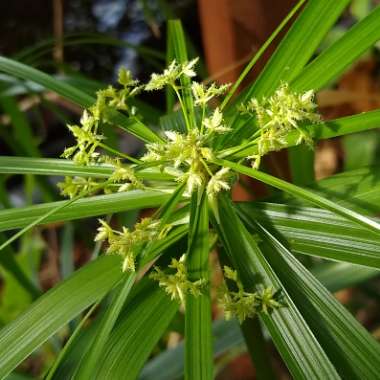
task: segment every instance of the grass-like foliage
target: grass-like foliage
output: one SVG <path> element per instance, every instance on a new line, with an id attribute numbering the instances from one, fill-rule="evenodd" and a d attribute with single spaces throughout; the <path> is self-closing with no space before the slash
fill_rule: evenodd
<path id="1" fill-rule="evenodd" d="M 370 214 L 380 210 L 379 198 L 369 196 L 368 188 L 379 186 L 378 178 L 350 193 L 345 190 L 356 173 L 341 178 L 338 187 L 333 181 L 305 187 L 301 180 L 313 178 L 312 170 L 306 174 L 303 160 L 309 159 L 317 140 L 375 128 L 380 124 L 380 110 L 326 122 L 319 115 L 314 93 L 333 80 L 380 36 L 380 11 L 379 7 L 313 60 L 309 62 L 324 36 L 343 11 L 349 1 L 309 0 L 255 83 L 234 97 L 237 85 L 204 84 L 197 81 L 197 58 L 188 58 L 183 30 L 179 21 L 169 22 L 170 63 L 163 72 L 153 73 L 147 83 L 138 82 L 125 67 L 119 71 L 118 85 L 99 90 L 94 98 L 35 69 L 5 58 L 0 58 L 0 70 L 20 78 L 33 81 L 83 106 L 83 114 L 77 125 L 67 125 L 76 142 L 56 160 L 0 157 L 0 168 L 2 173 L 64 175 L 58 187 L 67 200 L 28 208 L 0 211 L 0 230 L 23 228 L 0 246 L 3 255 L 13 241 L 35 225 L 153 207 L 157 210 L 150 217 L 139 219 L 133 227 L 117 226 L 110 218 L 99 219 L 99 227 L 91 239 L 102 244 L 103 254 L 42 296 L 22 315 L 0 331 L 0 378 L 4 377 L 62 327 L 91 305 L 95 305 L 84 317 L 46 375 L 50 379 L 105 379 L 135 379 L 177 313 L 184 313 L 184 373 L 186 379 L 213 379 L 213 328 L 211 307 L 214 302 L 224 309 L 226 320 L 237 318 L 260 379 L 274 378 L 261 327 L 265 327 L 294 379 L 377 379 L 380 368 L 380 346 L 324 286 L 336 289 L 320 272 L 318 276 L 304 266 L 304 255 L 345 262 L 341 270 L 350 274 L 350 263 L 361 264 L 363 278 L 373 275 L 380 266 L 380 224 Z M 287 204 L 288 197 L 278 197 L 278 203 L 233 203 L 231 190 L 242 173 L 299 200 Z M 176 99 L 177 107 L 166 116 L 166 123 L 160 132 L 149 127 L 135 100 L 144 92 L 159 91 Z M 145 142 L 145 152 L 139 157 L 132 157 L 108 145 L 104 130 L 118 126 Z M 298 184 L 284 181 L 263 170 L 263 156 L 292 146 L 291 172 Z M 210 254 L 216 251 L 225 280 L 218 290 L 213 288 Z M 100 308 L 88 334 L 82 334 L 83 326 L 93 314 L 97 304 Z M 271 37 L 270 42 L 301 6 L 302 0 Z M 249 69 L 263 52 L 265 47 L 250 61 Z M 237 83 L 241 83 L 249 70 L 244 70 Z M 161 373 L 169 370 L 163 358 Z M 174 350 L 172 360 L 178 360 Z"/>

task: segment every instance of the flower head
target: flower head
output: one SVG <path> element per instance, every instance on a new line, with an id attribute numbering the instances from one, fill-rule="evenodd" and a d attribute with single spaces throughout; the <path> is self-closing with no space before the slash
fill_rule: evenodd
<path id="1" fill-rule="evenodd" d="M 223 115 L 219 108 L 217 107 L 214 111 L 211 117 L 208 117 L 203 120 L 203 124 L 205 127 L 207 132 L 212 133 L 222 133 L 220 134 L 227 132 L 231 130 L 230 128 L 224 125 L 223 120 Z"/>
<path id="2" fill-rule="evenodd" d="M 235 291 L 229 290 L 226 284 L 222 285 L 219 297 L 219 304 L 223 307 L 226 319 L 230 319 L 233 317 L 239 318 L 238 319 L 241 324 L 245 319 L 254 317 L 258 313 L 270 314 L 274 310 L 286 305 L 279 298 L 280 291 L 274 292 L 273 288 L 265 288 L 261 291 L 253 292 L 249 292 L 245 291 L 236 271 L 227 266 L 223 267 L 225 278 L 231 281 L 237 290 Z"/>
<path id="3" fill-rule="evenodd" d="M 154 267 L 154 272 L 151 273 L 150 277 L 154 280 L 158 281 L 160 287 L 163 287 L 166 293 L 170 296 L 172 300 L 178 300 L 184 307 L 185 303 L 185 298 L 186 294 L 190 294 L 196 297 L 201 295 L 203 289 L 207 282 L 203 279 L 198 280 L 193 282 L 188 279 L 185 263 L 186 256 L 183 254 L 179 260 L 173 258 L 170 265 L 167 267 L 170 269 L 175 269 L 174 273 L 167 274 L 157 267 Z"/>
<path id="4" fill-rule="evenodd" d="M 182 64 L 177 63 L 174 59 L 169 66 L 164 70 L 162 74 L 152 73 L 150 80 L 145 86 L 146 91 L 158 90 L 163 89 L 166 85 L 174 86 L 177 80 L 179 80 L 182 75 L 186 76 L 190 78 L 195 76 L 196 74 L 194 70 L 194 67 L 198 60 L 198 57 L 188 62 L 185 62 Z"/>
<path id="5" fill-rule="evenodd" d="M 209 198 L 215 198 L 220 191 L 225 190 L 229 190 L 230 186 L 228 182 L 229 174 L 229 168 L 222 168 L 212 176 L 209 180 L 207 187 L 207 194 Z"/>

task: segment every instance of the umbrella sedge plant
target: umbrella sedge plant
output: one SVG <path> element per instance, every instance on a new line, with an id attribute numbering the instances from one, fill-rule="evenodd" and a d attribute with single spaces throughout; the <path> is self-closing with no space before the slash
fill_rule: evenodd
<path id="1" fill-rule="evenodd" d="M 339 303 L 303 260 L 306 255 L 368 267 L 365 276 L 373 276 L 380 267 L 380 225 L 372 210 L 380 210 L 380 204 L 373 200 L 371 210 L 360 210 L 351 199 L 331 199 L 327 192 L 313 188 L 313 148 L 317 141 L 375 128 L 380 125 L 380 110 L 327 121 L 320 116 L 315 96 L 318 90 L 328 85 L 380 38 L 380 6 L 315 58 L 314 53 L 325 35 L 345 9 L 349 0 L 301 0 L 253 58 L 235 84 L 204 84 L 196 80 L 197 57 L 188 57 L 183 30 L 179 21 L 169 21 L 169 64 L 163 72 L 153 73 L 146 83 L 138 82 L 125 67 L 119 70 L 118 85 L 99 90 L 94 98 L 71 86 L 35 69 L 4 57 L 0 57 L 0 70 L 15 77 L 35 82 L 82 106 L 85 110 L 78 124 L 67 125 L 77 143 L 66 148 L 59 159 L 30 159 L 23 157 L 0 157 L 0 170 L 4 174 L 64 175 L 58 186 L 66 200 L 23 208 L 0 210 L 1 231 L 21 229 L 0 246 L 2 251 L 24 233 L 39 224 L 99 216 L 99 226 L 92 239 L 102 245 L 102 254 L 43 295 L 23 314 L 0 331 L 0 377 L 4 378 L 60 329 L 83 312 L 88 310 L 46 374 L 45 379 L 136 379 L 157 344 L 166 333 L 174 316 L 184 314 L 184 347 L 182 375 L 187 379 L 211 379 L 215 376 L 213 325 L 211 308 L 214 302 L 224 310 L 225 319 L 238 321 L 259 379 L 275 378 L 266 342 L 271 339 L 294 379 L 377 379 L 380 368 L 380 346 L 367 330 Z M 231 190 L 241 174 L 249 176 L 299 201 L 295 208 L 283 201 L 276 203 L 255 202 L 237 203 L 232 200 Z M 176 99 L 177 109 L 170 111 L 161 132 L 149 127 L 133 101 L 141 92 L 161 91 Z M 139 157 L 132 157 L 108 145 L 102 130 L 116 126 L 145 142 L 145 152 Z M 285 25 L 294 17 L 293 24 L 256 81 L 236 95 L 236 90 L 257 60 Z M 289 148 L 291 172 L 295 183 L 287 182 L 263 170 L 262 158 L 271 152 Z M 101 216 L 128 210 L 154 207 L 156 211 L 149 217 L 139 219 L 133 227 L 118 226 Z M 218 289 L 213 289 L 210 251 L 217 251 L 224 279 Z M 313 228 L 316 224 L 315 235 L 321 249 L 312 249 Z M 162 366 L 163 378 L 172 379 L 167 367 Z M 308 221 L 294 225 L 294 221 L 306 215 Z M 84 334 L 84 327 L 91 319 L 90 334 Z M 346 246 L 340 247 L 333 241 L 347 241 Z"/>

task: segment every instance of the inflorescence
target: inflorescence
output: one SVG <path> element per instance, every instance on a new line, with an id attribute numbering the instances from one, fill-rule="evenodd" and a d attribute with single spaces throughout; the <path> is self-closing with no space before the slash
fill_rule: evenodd
<path id="1" fill-rule="evenodd" d="M 211 108 L 209 103 L 227 92 L 230 85 L 204 84 L 192 80 L 196 76 L 195 67 L 197 59 L 178 64 L 175 60 L 160 74 L 153 74 L 146 85 L 132 78 L 131 72 L 123 68 L 119 72 L 117 88 L 110 86 L 97 92 L 97 99 L 94 105 L 83 112 L 79 125 L 68 125 L 76 143 L 66 149 L 61 155 L 79 165 L 105 165 L 112 170 L 108 178 L 82 177 L 67 177 L 59 185 L 63 195 L 73 198 L 101 192 L 108 193 L 143 189 L 147 187 L 138 172 L 147 166 L 155 166 L 173 175 L 175 182 L 184 184 L 184 197 L 189 196 L 195 191 L 205 189 L 211 208 L 215 211 L 219 192 L 230 190 L 237 175 L 216 163 L 220 149 L 216 142 L 221 141 L 219 137 L 234 132 L 233 125 L 227 123 L 220 107 Z M 296 144 L 305 143 L 312 147 L 313 142 L 308 131 L 307 124 L 318 122 L 320 118 L 316 110 L 313 91 L 294 93 L 287 84 L 282 84 L 271 97 L 259 99 L 254 98 L 236 107 L 238 111 L 249 116 L 250 139 L 245 144 L 253 147 L 252 154 L 245 157 L 258 169 L 262 157 L 270 152 L 286 147 L 289 133 L 297 133 Z M 154 91 L 168 88 L 176 94 L 184 122 L 184 130 L 166 130 L 158 142 L 146 144 L 146 153 L 138 160 L 107 146 L 105 137 L 100 131 L 112 123 L 114 114 L 121 112 L 134 121 L 140 122 L 137 108 L 129 101 L 143 91 Z M 159 218 L 146 218 L 137 223 L 133 230 L 124 227 L 118 232 L 102 219 L 95 240 L 108 242 L 107 253 L 122 256 L 122 271 L 136 271 L 137 259 L 149 242 L 164 237 L 168 230 L 167 226 L 162 226 Z M 234 283 L 236 291 L 230 291 L 224 285 L 220 299 L 227 318 L 234 316 L 241 321 L 259 312 L 268 313 L 282 305 L 278 298 L 278 292 L 268 288 L 251 293 L 245 291 L 235 271 L 225 266 L 224 273 L 226 278 Z M 178 260 L 173 259 L 168 268 L 169 274 L 157 267 L 151 275 L 171 297 L 183 303 L 186 294 L 199 295 L 207 284 L 204 280 L 193 282 L 188 280 L 185 255 Z M 183 86 L 183 77 L 190 83 L 185 93 Z M 195 107 L 189 110 L 187 96 Z M 125 165 L 125 159 L 133 162 Z"/>
<path id="2" fill-rule="evenodd" d="M 275 309 L 285 306 L 281 296 L 280 291 L 274 291 L 274 289 L 270 287 L 253 292 L 249 292 L 245 291 L 236 271 L 227 266 L 224 266 L 224 277 L 229 280 L 236 289 L 237 290 L 230 290 L 224 282 L 220 290 L 219 303 L 224 310 L 226 320 L 236 317 L 241 322 L 248 318 L 253 318 L 258 313 L 270 314 Z"/>

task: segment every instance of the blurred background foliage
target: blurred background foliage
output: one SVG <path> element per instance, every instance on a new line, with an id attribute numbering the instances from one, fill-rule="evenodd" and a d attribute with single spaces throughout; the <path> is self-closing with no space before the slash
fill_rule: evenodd
<path id="1" fill-rule="evenodd" d="M 152 71 L 160 71 L 166 64 L 166 20 L 179 17 L 183 22 L 192 56 L 200 56 L 200 80 L 207 80 L 211 77 L 222 82 L 236 79 L 236 75 L 290 8 L 294 1 L 236 0 L 230 10 L 225 3 L 206 0 L 33 0 L 17 0 L 0 2 L 0 53 L 48 72 L 92 94 L 98 89 L 114 82 L 119 66 L 125 66 L 142 81 L 146 80 Z M 93 243 L 96 220 L 88 220 L 39 228 L 27 234 L 16 244 L 0 257 L 0 327 L 12 320 L 26 309 L 37 296 L 65 278 L 99 252 L 100 246 Z M 34 157 L 58 157 L 66 146 L 73 142 L 64 124 L 77 122 L 82 110 L 65 100 L 33 83 L 23 82 L 4 74 L 0 74 L 0 154 Z M 324 118 L 328 119 L 380 108 L 380 49 L 375 48 L 365 54 L 340 80 L 318 94 L 318 102 Z M 378 129 L 320 143 L 316 149 L 315 171 L 317 180 L 342 171 L 380 163 L 380 142 Z M 9 175 L 0 177 L 0 209 L 60 199 L 55 184 L 59 178 Z M 362 323 L 380 339 L 380 280 L 376 277 L 340 292 L 336 295 Z M 230 326 L 228 336 L 222 336 L 218 366 L 220 379 L 254 379 L 254 371 L 246 354 L 239 330 Z M 11 375 L 12 380 L 41 376 L 51 364 L 78 321 L 73 321 L 61 333 L 54 337 L 21 366 L 19 375 Z M 319 48 L 324 50 L 358 20 L 362 19 L 380 1 L 354 0 Z M 165 97 L 155 94 L 145 94 L 137 104 L 141 114 L 152 124 L 166 111 Z M 129 154 L 138 154 L 142 146 L 134 138 L 111 129 L 106 131 L 109 145 L 117 146 Z M 179 344 L 183 330 L 183 319 L 179 316 L 171 323 L 170 332 L 160 343 L 152 357 L 172 346 L 181 351 Z M 265 195 L 265 190 L 243 179 L 241 186 L 235 189 L 235 199 L 247 199 Z M 289 173 L 283 153 L 271 155 L 267 164 L 277 171 L 277 175 L 288 179 Z M 132 225 L 138 216 L 136 212 L 118 213 L 119 224 Z M 280 359 L 276 357 L 277 369 L 286 379 L 287 373 Z M 148 378 L 155 368 L 154 361 L 142 374 Z M 214 327 L 217 336 L 227 329 L 221 324 Z M 227 7 L 229 18 L 220 18 L 223 7 Z M 228 42 L 231 38 L 235 43 L 233 51 L 228 50 Z M 245 20 L 263 19 L 257 26 Z M 0 242 L 7 238 L 0 233 Z M 254 7 L 261 12 L 253 14 Z M 269 2 L 273 11 L 268 10 Z"/>

